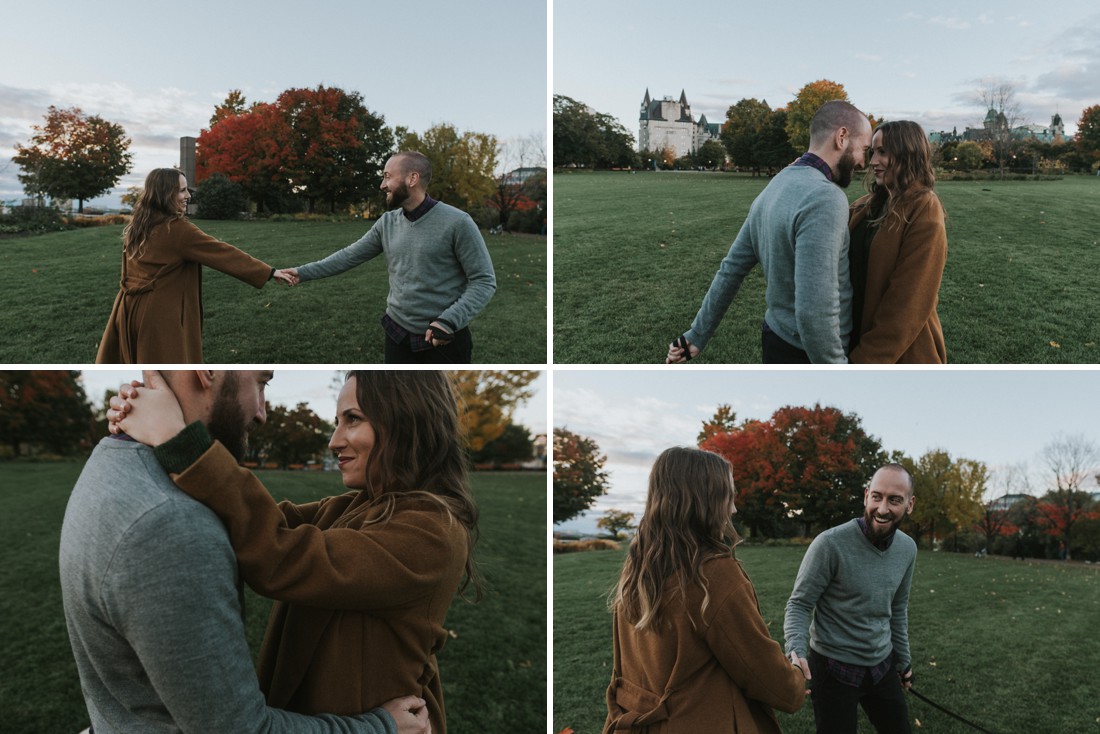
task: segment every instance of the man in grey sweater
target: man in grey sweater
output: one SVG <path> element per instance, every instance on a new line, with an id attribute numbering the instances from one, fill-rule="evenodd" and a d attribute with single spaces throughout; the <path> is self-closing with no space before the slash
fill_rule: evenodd
<path id="1" fill-rule="evenodd" d="M 847 101 L 830 101 L 821 106 L 810 123 L 810 150 L 776 176 L 752 204 L 746 220 L 716 274 L 689 331 L 669 346 L 666 363 L 684 362 L 698 355 L 706 346 L 747 275 L 759 262 L 766 278 L 766 309 L 762 325 L 763 363 L 844 363 L 851 326 L 851 288 L 848 260 L 848 200 L 842 190 L 851 182 L 852 172 L 863 168 L 871 140 L 871 126 L 866 116 Z"/>
<path id="2" fill-rule="evenodd" d="M 290 285 L 340 274 L 385 252 L 389 277 L 389 292 L 382 324 L 385 334 L 385 363 L 471 363 L 472 341 L 468 324 L 487 304 L 496 290 L 495 272 L 483 237 L 469 214 L 426 195 L 432 172 L 430 160 L 416 151 L 402 151 L 391 157 L 385 165 L 381 190 L 386 193 L 387 206 L 391 207 L 362 238 L 322 260 L 294 268 L 276 270 L 274 278 Z"/>
<path id="3" fill-rule="evenodd" d="M 865 493 L 865 515 L 824 532 L 813 540 L 802 562 L 786 610 L 784 625 L 786 652 L 811 682 L 817 732 L 856 733 L 857 706 L 862 706 L 877 731 L 895 734 L 910 731 L 908 710 L 903 690 L 911 686 L 912 673 L 908 631 L 908 602 L 916 555 L 916 543 L 897 527 L 915 504 L 911 477 L 902 465 L 888 463 L 877 471 Z"/>
<path id="4" fill-rule="evenodd" d="M 213 512 L 178 489 L 162 469 L 151 448 L 117 435 L 103 439 L 87 462 L 71 494 L 62 527 L 59 558 L 64 612 L 93 734 L 179 732 L 424 734 L 430 730 L 424 700 L 409 695 L 358 716 L 306 716 L 266 707 L 245 639 L 242 597 L 236 559 L 223 525 Z M 247 429 L 266 420 L 264 389 L 272 373 L 203 371 L 178 372 L 169 377 L 188 421 L 201 420 L 230 450 L 243 451 Z"/>

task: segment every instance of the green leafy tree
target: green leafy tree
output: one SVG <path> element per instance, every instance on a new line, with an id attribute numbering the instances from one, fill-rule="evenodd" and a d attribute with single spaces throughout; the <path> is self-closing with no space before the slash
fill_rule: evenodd
<path id="1" fill-rule="evenodd" d="M 754 98 L 747 98 L 737 102 L 727 110 L 726 120 L 722 127 L 720 137 L 735 166 L 747 169 L 758 175 L 764 163 L 761 158 L 764 135 L 772 112 L 765 101 L 761 101 Z"/>
<path id="2" fill-rule="evenodd" d="M 460 420 L 470 451 L 474 454 L 481 451 L 487 444 L 501 436 L 512 420 L 515 408 L 534 394 L 530 385 L 539 376 L 539 371 L 507 370 L 459 370 L 451 373 L 453 386 L 461 415 Z"/>
<path id="3" fill-rule="evenodd" d="M 945 161 L 945 167 L 955 170 L 966 171 L 980 170 L 983 162 L 983 155 L 981 146 L 972 141 L 961 141 L 954 149 L 954 154 L 950 161 Z"/>
<path id="4" fill-rule="evenodd" d="M 28 146 L 15 144 L 16 155 L 11 159 L 22 169 L 19 178 L 31 196 L 47 195 L 55 199 L 78 199 L 78 212 L 83 212 L 83 202 L 109 192 L 131 168 L 132 156 L 127 150 L 131 142 L 122 126 L 107 121 L 98 116 L 87 116 L 78 108 L 60 109 L 51 105 L 45 117 L 45 124 L 32 126 L 35 132 Z"/>
<path id="5" fill-rule="evenodd" d="M 694 161 L 696 165 L 709 169 L 714 169 L 722 167 L 726 160 L 726 150 L 720 142 L 713 140 L 708 140 L 697 150 L 694 156 Z"/>
<path id="6" fill-rule="evenodd" d="M 619 539 L 623 533 L 637 527 L 634 521 L 635 517 L 634 513 L 620 510 L 613 508 L 606 510 L 602 517 L 597 520 L 597 527 L 604 529 L 610 535 L 614 538 Z"/>
<path id="7" fill-rule="evenodd" d="M 233 182 L 226 176 L 222 174 L 216 174 L 207 178 L 201 183 L 196 191 L 192 201 L 197 207 L 197 218 L 221 220 L 237 219 L 241 213 L 248 208 L 248 198 L 241 186 Z"/>
<path id="8" fill-rule="evenodd" d="M 399 131 L 397 147 L 402 150 L 416 150 L 425 155 L 432 164 L 432 179 L 428 187 L 430 194 L 437 199 L 467 210 L 491 197 L 496 187 L 497 141 L 493 135 L 469 131 L 460 133 L 452 124 L 436 124 L 421 134 Z"/>
<path id="9" fill-rule="evenodd" d="M 476 464 L 491 463 L 497 466 L 528 460 L 533 456 L 533 441 L 529 431 L 526 427 L 509 422 L 498 437 L 488 442 L 478 451 L 471 454 L 471 460 Z"/>
<path id="10" fill-rule="evenodd" d="M 597 112 L 580 102 L 564 95 L 555 95 L 553 99 L 553 141 L 555 166 L 559 167 L 573 165 L 597 169 L 619 167 L 632 167 L 637 160 L 633 148 L 634 138 L 619 122 L 609 115 Z"/>
<path id="11" fill-rule="evenodd" d="M 554 524 L 561 523 L 585 512 L 608 488 L 608 477 L 603 468 L 607 457 L 601 453 L 598 444 L 591 439 L 574 433 L 563 428 L 555 428 L 553 438 L 553 486 Z"/>
<path id="12" fill-rule="evenodd" d="M 817 111 L 825 102 L 835 100 L 849 101 L 848 95 L 842 84 L 823 79 L 804 85 L 787 108 L 787 118 L 785 128 L 791 144 L 796 150 L 803 151 L 808 149 L 810 140 L 810 123 Z"/>
<path id="13" fill-rule="evenodd" d="M 268 403 L 266 407 L 267 419 L 264 424 L 255 428 L 249 435 L 250 458 L 257 461 L 273 461 L 285 468 L 292 464 L 304 464 L 322 457 L 327 448 L 329 439 L 334 429 L 332 425 L 322 419 L 304 403 L 298 403 L 293 410 L 281 405 L 272 406 Z"/>
<path id="14" fill-rule="evenodd" d="M 73 454 L 89 450 L 93 441 L 98 439 L 93 411 L 80 380 L 79 371 L 0 371 L 0 444 L 8 446 L 12 456 L 19 457 L 27 453 L 34 455 L 44 450 L 63 455 Z"/>
<path id="15" fill-rule="evenodd" d="M 1095 162 L 1100 162 L 1100 105 L 1094 105 L 1083 110 L 1079 123 L 1075 139 L 1077 147 L 1081 154 Z"/>

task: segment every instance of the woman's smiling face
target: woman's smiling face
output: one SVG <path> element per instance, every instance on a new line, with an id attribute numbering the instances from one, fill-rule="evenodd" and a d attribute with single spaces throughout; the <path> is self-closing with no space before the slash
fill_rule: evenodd
<path id="1" fill-rule="evenodd" d="M 340 392 L 337 403 L 336 427 L 328 445 L 336 457 L 344 485 L 350 489 L 364 489 L 368 487 L 367 471 L 370 455 L 375 444 L 375 433 L 358 404 L 356 393 L 356 379 L 352 376 L 345 383 Z"/>

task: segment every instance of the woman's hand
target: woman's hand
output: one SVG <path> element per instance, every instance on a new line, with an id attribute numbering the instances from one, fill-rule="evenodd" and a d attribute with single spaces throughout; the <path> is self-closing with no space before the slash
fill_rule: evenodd
<path id="1" fill-rule="evenodd" d="M 155 371 L 144 371 L 145 385 L 137 381 L 120 386 L 119 394 L 111 398 L 108 413 L 109 429 L 114 435 L 121 432 L 146 445 L 157 446 L 171 439 L 187 426 L 178 400 L 159 372 Z"/>
<path id="2" fill-rule="evenodd" d="M 426 703 L 423 699 L 413 696 L 408 696 L 385 702 L 381 707 L 389 713 L 397 725 L 398 734 L 430 734 L 431 728 Z"/>

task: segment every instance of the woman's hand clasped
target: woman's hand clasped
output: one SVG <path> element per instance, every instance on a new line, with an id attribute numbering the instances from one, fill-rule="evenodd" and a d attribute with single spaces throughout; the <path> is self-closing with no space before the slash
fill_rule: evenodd
<path id="1" fill-rule="evenodd" d="M 123 433 L 146 445 L 157 446 L 169 440 L 186 427 L 185 419 L 177 398 L 158 371 L 143 371 L 145 382 L 134 381 L 120 386 L 118 394 L 110 399 L 110 408 L 107 412 L 110 433 L 115 434 Z"/>

